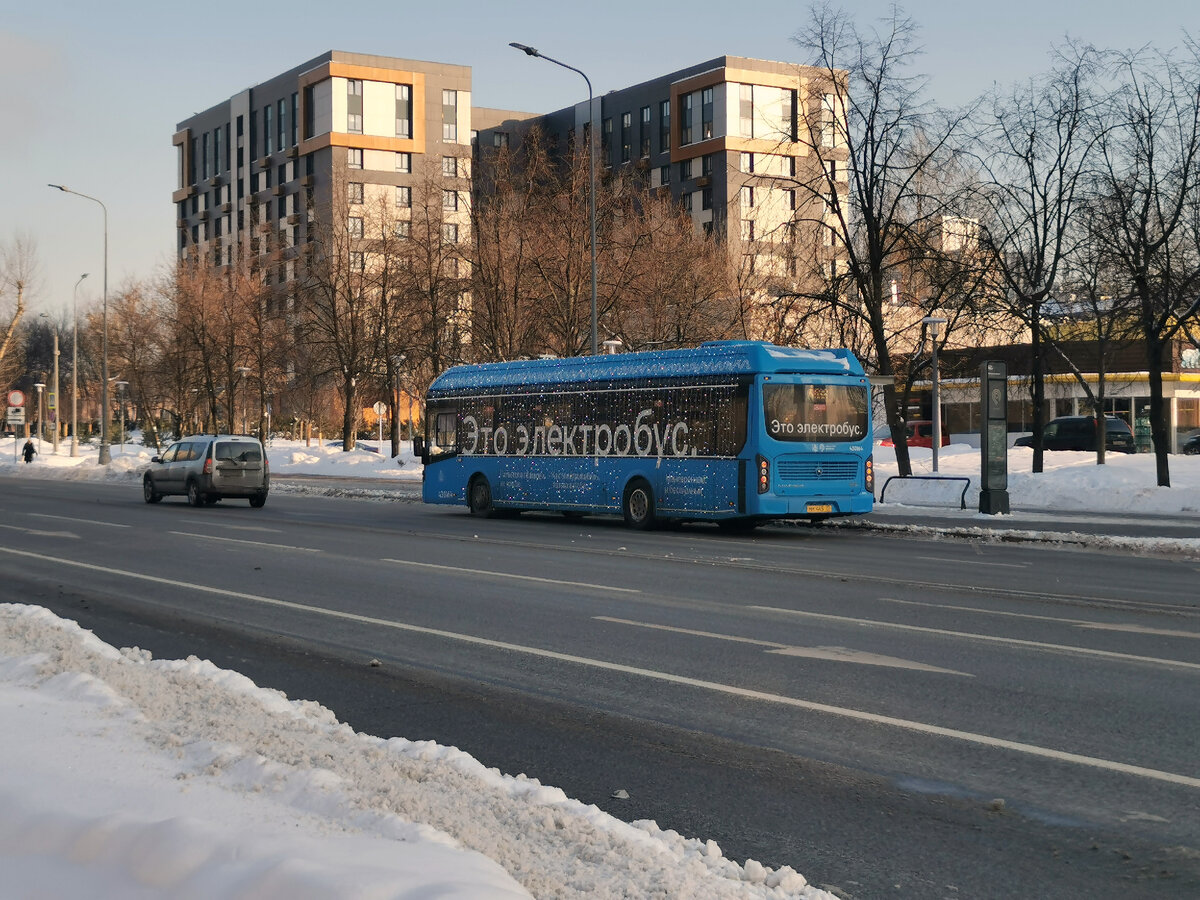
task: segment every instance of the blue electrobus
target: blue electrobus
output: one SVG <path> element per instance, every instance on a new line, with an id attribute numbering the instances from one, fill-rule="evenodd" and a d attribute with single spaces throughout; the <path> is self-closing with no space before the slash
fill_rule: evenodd
<path id="1" fill-rule="evenodd" d="M 464 504 L 477 516 L 537 509 L 572 514 L 618 514 L 632 527 L 645 529 L 662 520 L 709 520 L 731 529 L 748 528 L 772 519 L 817 519 L 870 512 L 873 504 L 872 434 L 869 381 L 851 351 L 787 348 L 759 342 L 709 342 L 693 349 L 531 360 L 452 367 L 433 382 L 427 394 L 423 495 L 425 503 Z"/>

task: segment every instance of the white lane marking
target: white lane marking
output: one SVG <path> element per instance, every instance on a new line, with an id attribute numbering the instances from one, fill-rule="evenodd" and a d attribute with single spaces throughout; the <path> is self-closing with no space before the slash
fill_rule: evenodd
<path id="1" fill-rule="evenodd" d="M 585 583 L 523 575 L 495 572 L 388 558 L 384 558 L 380 561 L 406 566 L 432 569 L 491 578 L 504 578 L 571 587 L 578 587 L 597 590 L 625 593 L 641 593 L 640 589 L 631 589 L 591 583 Z"/>
<path id="2" fill-rule="evenodd" d="M 226 530 L 244 531 L 270 533 L 282 533 L 282 529 L 277 529 L 260 526 L 247 526 L 233 525 L 222 523 L 221 527 Z"/>
<path id="3" fill-rule="evenodd" d="M 1052 622 L 1071 625 L 1085 629 L 1113 631 L 1127 633 L 1200 639 L 1200 632 L 1193 632 L 1170 629 L 1161 629 L 1138 625 L 1115 623 L 1104 623 L 1061 617 L 1053 617 L 1007 611 L 982 609 L 968 606 L 941 604 L 882 597 L 883 601 L 901 605 L 919 606 L 946 610 L 971 612 L 981 614 Z"/>
<path id="4" fill-rule="evenodd" d="M 174 531 L 170 531 L 169 534 L 194 538 L 240 544 L 248 546 L 316 553 L 322 553 L 321 549 L 252 541 L 199 533 L 190 533 Z"/>
<path id="5" fill-rule="evenodd" d="M 79 539 L 79 536 L 69 531 L 44 531 L 36 529 L 18 526 L 4 524 L 0 524 L 0 529 L 15 531 L 34 536 L 51 537 L 62 537 L 66 538 Z"/>
<path id="6" fill-rule="evenodd" d="M 1021 569 L 1028 568 L 1030 564 L 1013 564 L 990 562 L 982 562 L 977 560 L 970 563 L 971 567 L 978 566 L 986 566 L 1016 568 Z M 957 565 L 962 565 L 964 560 L 958 559 L 954 559 L 931 557 L 916 557 L 920 560 L 951 563 Z"/>
<path id="7" fill-rule="evenodd" d="M 432 628 L 338 611 L 242 592 L 200 585 L 0 546 L 1 553 L 151 582 L 177 588 L 255 602 L 276 607 L 408 632 L 427 635 L 609 671 L 765 702 L 952 739 L 998 749 L 1200 789 L 1200 778 L 1072 753 L 1004 739 L 744 688 L 542 649 Z"/>
<path id="8" fill-rule="evenodd" d="M 750 606 L 751 609 L 872 627 L 886 628 L 1027 647 L 1055 652 L 1093 656 L 1110 659 L 1179 668 L 1200 670 L 1200 664 L 1168 659 L 1141 656 L 1097 649 L 1055 644 L 998 636 L 956 631 L 904 624 L 763 606 Z"/>
<path id="9" fill-rule="evenodd" d="M 769 653 L 781 655 L 913 670 L 970 677 L 975 677 L 968 673 L 937 667 L 909 660 L 833 646 L 811 647 L 801 647 L 739 636 L 707 632 L 698 630 L 605 616 L 594 616 L 594 620 L 643 628 L 748 644 L 762 647 Z"/>
<path id="10" fill-rule="evenodd" d="M 108 522 L 48 514 L 29 513 L 32 517 L 60 520 L 111 527 L 124 528 L 128 528 L 132 527 L 131 525 Z"/>

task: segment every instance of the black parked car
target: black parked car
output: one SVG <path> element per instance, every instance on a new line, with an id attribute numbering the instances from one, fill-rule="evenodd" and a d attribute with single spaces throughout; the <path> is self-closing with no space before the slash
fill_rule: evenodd
<path id="1" fill-rule="evenodd" d="M 1181 448 L 1183 454 L 1194 455 L 1200 454 L 1200 430 L 1188 436 Z"/>
<path id="2" fill-rule="evenodd" d="M 1043 448 L 1048 450 L 1096 451 L 1096 420 L 1090 416 L 1064 416 L 1053 419 L 1046 427 L 1043 433 Z M 1127 453 L 1136 453 L 1134 437 L 1127 423 L 1118 417 L 1105 416 L 1106 450 Z M 1014 446 L 1032 446 L 1033 436 L 1025 436 L 1014 441 Z"/>

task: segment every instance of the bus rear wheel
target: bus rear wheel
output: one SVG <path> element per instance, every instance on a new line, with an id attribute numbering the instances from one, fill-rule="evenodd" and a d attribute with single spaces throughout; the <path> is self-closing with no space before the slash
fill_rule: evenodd
<path id="1" fill-rule="evenodd" d="M 649 484 L 643 479 L 636 479 L 627 486 L 624 494 L 623 511 L 625 522 L 629 527 L 639 530 L 648 530 L 654 527 L 655 521 L 655 509 L 653 491 Z"/>
<path id="2" fill-rule="evenodd" d="M 477 475 L 470 482 L 468 488 L 468 505 L 470 513 L 475 516 L 484 517 L 491 517 L 495 512 L 492 502 L 492 496 L 490 488 L 490 484 L 485 476 Z"/>

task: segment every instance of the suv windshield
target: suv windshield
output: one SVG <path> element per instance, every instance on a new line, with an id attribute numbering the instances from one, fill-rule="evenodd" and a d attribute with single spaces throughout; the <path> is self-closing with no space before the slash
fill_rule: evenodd
<path id="1" fill-rule="evenodd" d="M 866 437 L 868 421 L 868 398 L 866 386 L 855 385 L 772 384 L 766 384 L 763 389 L 765 426 L 768 435 L 780 441 L 803 442 L 856 441 Z"/>

